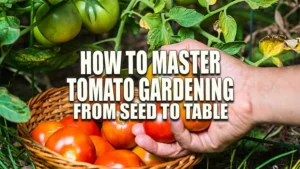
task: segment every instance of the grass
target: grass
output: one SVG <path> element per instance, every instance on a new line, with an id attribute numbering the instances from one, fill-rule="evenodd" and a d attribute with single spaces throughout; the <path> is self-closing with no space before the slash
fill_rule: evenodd
<path id="1" fill-rule="evenodd" d="M 5 169 L 18 169 L 22 167 L 23 167 L 24 163 L 28 165 L 31 165 L 32 168 L 36 168 L 35 167 L 33 163 L 30 159 L 30 158 L 29 154 L 27 150 L 24 146 L 22 142 L 17 135 L 16 131 L 14 128 L 8 127 L 7 121 L 4 119 L 0 117 L 0 168 Z M 20 147 L 16 147 L 16 143 L 20 145 Z"/>

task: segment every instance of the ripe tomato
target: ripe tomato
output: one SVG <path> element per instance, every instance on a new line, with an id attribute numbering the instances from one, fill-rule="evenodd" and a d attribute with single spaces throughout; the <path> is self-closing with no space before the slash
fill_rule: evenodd
<path id="1" fill-rule="evenodd" d="M 182 120 L 185 127 L 187 129 L 192 132 L 200 132 L 207 129 L 210 125 L 211 124 L 211 120 L 187 120 L 186 117 L 186 111 L 184 107 L 184 102 L 180 102 L 182 103 L 179 103 L 181 117 L 181 121 Z M 191 115 L 189 116 L 192 116 L 192 111 L 191 113 L 190 111 Z M 202 108 L 202 105 L 201 106 Z"/>
<path id="2" fill-rule="evenodd" d="M 197 0 L 177 0 L 174 2 L 178 5 L 186 6 L 189 5 L 197 3 Z"/>
<path id="3" fill-rule="evenodd" d="M 156 106 L 157 115 L 157 119 L 154 121 L 144 121 L 143 126 L 146 134 L 156 141 L 164 143 L 170 143 L 175 142 L 175 139 L 173 134 L 171 130 L 171 125 L 169 120 L 163 120 L 162 112 L 162 108 L 161 108 L 159 103 L 157 103 Z"/>
<path id="4" fill-rule="evenodd" d="M 60 121 L 63 125 L 68 126 L 76 127 L 81 128 L 79 129 L 83 131 L 90 136 L 91 135 L 96 135 L 100 136 L 100 131 L 96 123 L 92 120 L 82 120 L 80 115 L 78 120 L 74 120 L 74 119 L 73 115 L 68 115 L 70 116 L 67 116 Z"/>
<path id="5" fill-rule="evenodd" d="M 39 125 L 35 127 L 31 134 L 31 136 L 34 140 L 38 142 L 44 146 L 49 137 L 55 132 L 59 129 L 63 127 L 64 127 L 64 125 L 58 122 L 50 121 L 46 121 L 48 122 L 43 122 L 39 124 Z"/>
<path id="6" fill-rule="evenodd" d="M 90 32 L 98 34 L 105 33 L 109 32 L 116 24 L 119 18 L 120 9 L 119 8 L 119 4 L 118 0 L 95 0 L 91 1 L 79 0 L 75 3 L 79 11 L 83 22 L 83 24 Z"/>
<path id="7" fill-rule="evenodd" d="M 112 168 L 119 168 L 117 169 L 125 168 L 140 167 L 144 166 L 144 164 L 138 156 L 134 153 L 128 150 L 114 150 L 116 151 L 107 152 L 102 155 L 103 156 L 98 157 L 98 158 L 94 164 L 97 165 L 104 166 Z"/>
<path id="8" fill-rule="evenodd" d="M 94 163 L 94 162 L 96 158 L 96 152 L 95 147 L 92 141 L 87 134 L 81 131 L 76 127 L 64 127 L 57 131 L 52 135 L 51 135 L 46 143 L 46 147 L 55 152 L 56 152 L 66 158 L 80 162 L 83 162 Z"/>
<path id="9" fill-rule="evenodd" d="M 142 148 L 138 146 L 136 147 L 135 147 L 132 151 L 139 156 L 144 163 L 148 166 L 151 166 L 161 164 L 165 162 L 166 161 L 162 158 L 152 154 L 146 151 Z"/>
<path id="10" fill-rule="evenodd" d="M 96 148 L 96 152 L 97 156 L 98 157 L 105 153 L 106 152 L 112 151 L 116 149 L 115 148 L 103 138 L 99 136 L 90 136 L 90 138 L 94 144 L 95 148 Z"/>
<path id="11" fill-rule="evenodd" d="M 74 38 L 78 35 L 81 29 L 82 23 L 81 17 L 79 12 L 74 4 L 71 0 L 68 0 L 70 1 L 53 10 L 38 26 L 38 28 L 40 32 L 45 38 L 51 42 L 56 43 L 63 43 L 73 39 Z M 44 15 L 48 12 L 50 8 L 47 4 L 43 4 L 37 11 L 36 16 L 36 20 L 39 20 L 44 17 Z"/>
<path id="12" fill-rule="evenodd" d="M 109 143 L 110 143 L 115 147 L 121 149 L 128 149 L 132 148 L 136 146 L 135 139 L 135 137 L 132 132 L 132 127 L 139 122 L 131 121 L 121 121 L 118 115 L 117 115 L 116 120 L 112 121 L 104 121 L 102 125 L 102 129 L 103 135 Z M 117 104 L 117 114 L 118 114 L 120 110 L 119 104 Z"/>
<path id="13" fill-rule="evenodd" d="M 211 122 L 211 120 L 187 120 L 186 117 L 186 111 L 184 107 L 184 101 L 183 101 L 179 103 L 181 119 L 183 121 L 185 128 L 189 130 L 191 132 L 199 132 L 205 130 L 210 126 Z M 178 75 L 173 77 L 176 78 L 183 78 L 181 79 L 190 78 L 197 78 L 193 74 L 191 70 L 188 75 L 182 76 L 184 75 Z M 192 68 L 192 64 L 190 62 L 190 68 Z M 193 92 L 192 90 L 191 95 L 193 95 L 192 92 Z M 202 104 L 200 101 L 199 104 Z M 192 112 L 190 112 L 191 114 L 192 116 Z"/>

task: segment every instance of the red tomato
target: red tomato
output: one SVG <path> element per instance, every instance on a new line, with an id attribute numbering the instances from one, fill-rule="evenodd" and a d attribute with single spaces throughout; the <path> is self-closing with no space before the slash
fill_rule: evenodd
<path id="1" fill-rule="evenodd" d="M 115 148 L 103 138 L 99 136 L 90 136 L 90 138 L 94 144 L 95 148 L 96 148 L 96 152 L 97 156 L 98 157 L 105 153 L 106 152 L 112 151 L 116 149 Z"/>
<path id="2" fill-rule="evenodd" d="M 163 120 L 162 112 L 162 108 L 161 108 L 159 103 L 157 103 L 156 106 L 157 115 L 157 119 L 154 121 L 146 121 L 143 123 L 144 129 L 147 135 L 148 135 L 153 139 L 156 141 L 164 143 L 170 143 L 175 142 L 175 139 L 173 134 L 171 130 L 171 125 L 169 120 Z"/>
<path id="3" fill-rule="evenodd" d="M 185 127 L 187 129 L 191 132 L 200 132 L 206 130 L 208 127 L 209 129 L 210 123 L 211 125 L 211 120 L 187 120 L 186 117 L 186 111 L 184 107 L 184 102 L 180 102 L 182 103 L 179 103 L 181 116 L 181 120 L 182 120 Z M 192 112 L 190 112 L 191 114 L 192 116 Z M 202 108 L 202 105 L 201 106 Z"/>
<path id="4" fill-rule="evenodd" d="M 48 122 L 43 122 L 39 124 L 39 125 L 35 127 L 31 134 L 31 136 L 34 140 L 38 142 L 44 146 L 49 137 L 55 132 L 59 129 L 63 127 L 64 127 L 64 125 L 58 122 L 50 121 L 46 121 Z"/>
<path id="5" fill-rule="evenodd" d="M 134 153 L 128 150 L 114 150 L 116 151 L 107 152 L 102 155 L 103 156 L 98 157 L 98 158 L 94 164 L 97 165 L 104 166 L 116 169 L 128 168 L 135 167 L 140 167 L 144 166 L 144 164 L 138 156 Z"/>
<path id="6" fill-rule="evenodd" d="M 51 135 L 46 143 L 46 147 L 55 152 L 62 155 L 64 157 L 75 161 L 82 162 L 94 163 L 94 162 L 96 158 L 96 152 L 95 147 L 92 141 L 87 134 L 81 131 L 76 127 L 64 127 L 55 132 L 53 135 Z"/>
<path id="7" fill-rule="evenodd" d="M 166 161 L 162 158 L 152 154 L 146 151 L 142 148 L 138 146 L 136 147 L 135 147 L 132 151 L 139 156 L 144 163 L 148 166 L 151 166 L 161 164 L 165 162 Z"/>
<path id="8" fill-rule="evenodd" d="M 135 137 L 132 132 L 132 127 L 139 122 L 129 121 L 122 121 L 118 118 L 120 117 L 118 115 L 115 121 L 104 121 L 102 125 L 102 131 L 103 137 L 105 137 L 107 141 L 113 145 L 115 147 L 119 149 L 128 149 L 132 148 L 136 146 L 135 139 Z M 119 104 L 117 104 L 117 113 L 119 113 L 120 109 Z"/>
<path id="9" fill-rule="evenodd" d="M 100 135 L 100 131 L 96 123 L 92 120 L 82 120 L 80 116 L 78 120 L 74 120 L 74 119 L 73 115 L 69 115 L 71 116 L 66 116 L 65 118 L 60 121 L 63 125 L 68 126 L 76 127 L 81 128 L 79 129 L 83 131 L 90 136 L 91 135 Z"/>

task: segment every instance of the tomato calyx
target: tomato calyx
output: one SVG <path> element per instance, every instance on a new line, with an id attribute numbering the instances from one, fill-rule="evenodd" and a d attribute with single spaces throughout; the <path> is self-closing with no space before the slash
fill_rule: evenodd
<path id="1" fill-rule="evenodd" d="M 109 11 L 101 4 L 102 3 L 98 1 L 100 0 L 85 0 L 86 4 L 85 5 L 85 12 L 88 13 L 90 12 L 90 9 L 91 7 L 95 18 L 94 19 L 95 22 L 97 18 L 97 11 L 95 6 L 97 5 L 98 6 L 103 9 L 107 12 L 109 13 Z M 92 23 L 92 20 L 89 14 L 88 16 L 89 22 Z"/>

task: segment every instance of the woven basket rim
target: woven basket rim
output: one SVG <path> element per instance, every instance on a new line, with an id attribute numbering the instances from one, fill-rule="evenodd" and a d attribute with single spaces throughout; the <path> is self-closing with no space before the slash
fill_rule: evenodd
<path id="1" fill-rule="evenodd" d="M 84 168 L 94 169 L 98 168 L 109 169 L 108 167 L 95 165 L 93 164 L 82 162 L 78 162 L 65 158 L 61 155 L 45 147 L 31 138 L 29 130 L 27 125 L 31 124 L 33 116 L 35 115 L 33 110 L 38 107 L 45 102 L 39 103 L 40 99 L 47 98 L 47 96 L 52 95 L 58 93 L 68 92 L 68 86 L 57 88 L 53 88 L 49 89 L 42 93 L 37 94 L 36 96 L 31 98 L 27 103 L 31 111 L 31 117 L 29 121 L 25 123 L 21 123 L 17 124 L 17 131 L 18 135 L 23 142 L 25 146 L 30 152 L 35 154 L 38 158 L 45 160 L 49 163 L 53 163 L 53 165 L 57 165 L 50 159 L 54 159 L 63 162 L 67 164 L 72 164 L 72 166 L 85 166 Z M 187 162 L 191 163 L 190 165 L 185 167 L 186 168 L 193 166 L 200 162 L 204 158 L 204 154 L 192 154 L 179 158 L 157 165 L 153 166 L 149 166 L 139 167 L 137 169 L 151 168 L 155 169 L 162 168 L 172 168 L 173 165 L 183 162 Z M 73 168 L 70 166 L 62 166 L 61 168 Z M 52 99 L 46 99 L 50 104 Z M 34 164 L 36 162 L 33 160 Z M 54 112 L 52 111 L 50 114 Z"/>

